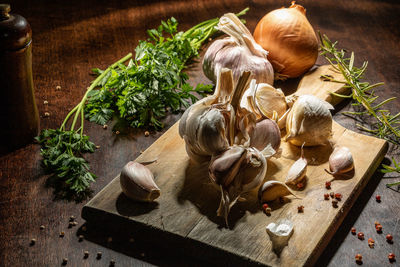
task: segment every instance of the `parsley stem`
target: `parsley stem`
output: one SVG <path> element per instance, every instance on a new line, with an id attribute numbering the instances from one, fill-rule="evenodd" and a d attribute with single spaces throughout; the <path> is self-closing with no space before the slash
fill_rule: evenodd
<path id="1" fill-rule="evenodd" d="M 82 123 L 81 128 L 81 136 L 83 133 L 83 122 L 84 118 L 83 113 L 84 106 L 86 102 L 89 92 L 98 86 L 102 79 L 114 68 L 118 65 L 123 63 L 129 59 L 132 58 L 132 53 L 130 53 L 125 56 L 110 66 L 100 75 L 96 78 L 87 90 L 85 94 L 79 104 L 68 114 L 61 127 L 64 127 L 70 116 L 76 111 L 71 127 L 71 131 L 73 131 L 75 127 L 76 122 L 78 118 L 79 114 L 81 114 L 81 119 Z"/>

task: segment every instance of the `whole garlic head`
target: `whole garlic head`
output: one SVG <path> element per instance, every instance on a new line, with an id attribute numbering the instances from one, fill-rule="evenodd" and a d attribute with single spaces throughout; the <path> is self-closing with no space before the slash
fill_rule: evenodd
<path id="1" fill-rule="evenodd" d="M 312 95 L 301 95 L 293 105 L 287 116 L 286 123 L 286 133 L 285 140 L 296 146 L 313 146 L 325 144 L 330 138 L 332 134 L 332 117 L 330 110 L 334 109 L 331 104 Z"/>
<path id="2" fill-rule="evenodd" d="M 267 59 L 268 52 L 259 45 L 257 44 L 249 31 L 237 17 L 234 13 L 228 13 L 221 17 L 217 28 L 223 32 L 229 35 L 229 37 L 223 39 L 215 40 L 207 50 L 203 60 L 203 70 L 206 77 L 215 82 L 219 72 L 223 68 L 232 68 L 235 85 L 244 70 L 252 72 L 258 82 L 273 84 L 274 76 L 274 72 L 271 64 Z"/>

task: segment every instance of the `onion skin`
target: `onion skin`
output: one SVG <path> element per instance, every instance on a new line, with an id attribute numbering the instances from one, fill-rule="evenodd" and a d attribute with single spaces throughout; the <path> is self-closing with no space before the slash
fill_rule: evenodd
<path id="1" fill-rule="evenodd" d="M 254 38 L 265 50 L 269 51 L 268 59 L 273 66 L 275 71 L 283 77 L 292 78 L 298 77 L 303 74 L 315 64 L 318 56 L 318 39 L 311 25 L 305 16 L 306 12 L 305 8 L 300 5 L 296 5 L 293 0 L 291 7 L 286 8 L 277 9 L 266 14 L 258 23 L 254 32 Z"/>

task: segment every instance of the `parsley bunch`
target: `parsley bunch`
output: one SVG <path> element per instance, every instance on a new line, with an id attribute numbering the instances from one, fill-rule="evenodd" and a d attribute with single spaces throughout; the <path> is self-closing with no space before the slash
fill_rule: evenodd
<path id="1" fill-rule="evenodd" d="M 129 65 L 117 64 L 101 82 L 101 88 L 90 92 L 88 102 L 85 108 L 85 117 L 91 121 L 103 125 L 112 118 L 113 114 L 117 114 L 121 118 L 128 122 L 131 127 L 147 127 L 162 128 L 163 125 L 160 120 L 165 116 L 168 110 L 175 112 L 187 107 L 197 100 L 196 94 L 203 94 L 211 91 L 212 86 L 199 84 L 194 88 L 187 82 L 188 78 L 187 74 L 182 72 L 185 68 L 188 60 L 198 55 L 201 44 L 217 31 L 215 27 L 218 23 L 218 18 L 203 22 L 184 32 L 177 32 L 178 22 L 173 17 L 165 22 L 163 20 L 157 29 L 148 30 L 149 39 L 145 41 L 140 41 L 135 50 L 135 58 L 130 60 Z M 93 69 L 95 73 L 99 75 L 103 73 L 101 69 Z M 245 14 L 248 9 L 244 9 L 238 16 Z"/>

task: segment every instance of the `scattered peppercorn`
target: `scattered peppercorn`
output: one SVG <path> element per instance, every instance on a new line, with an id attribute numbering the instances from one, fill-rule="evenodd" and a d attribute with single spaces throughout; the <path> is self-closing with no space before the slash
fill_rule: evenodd
<path id="1" fill-rule="evenodd" d="M 392 243 L 393 239 L 393 236 L 391 234 L 387 234 L 386 236 L 386 240 L 390 243 Z"/>
<path id="2" fill-rule="evenodd" d="M 378 203 L 381 202 L 381 196 L 380 195 L 376 195 L 376 200 Z"/>
<path id="3" fill-rule="evenodd" d="M 324 194 L 324 199 L 327 200 L 329 200 L 329 194 L 327 193 Z"/>
<path id="4" fill-rule="evenodd" d="M 335 200 L 336 198 L 339 202 L 341 200 L 342 196 L 340 193 L 336 193 L 335 196 Z"/>
<path id="5" fill-rule="evenodd" d="M 299 213 L 303 213 L 304 211 L 304 206 L 302 205 L 297 207 Z"/>
<path id="6" fill-rule="evenodd" d="M 332 202 L 332 206 L 335 208 L 339 207 L 338 206 L 338 201 L 335 199 L 333 199 Z"/>
<path id="7" fill-rule="evenodd" d="M 331 189 L 331 182 L 329 181 L 328 180 L 325 184 L 326 189 Z"/>
<path id="8" fill-rule="evenodd" d="M 32 246 L 36 243 L 36 239 L 34 238 L 32 238 L 30 242 L 31 247 Z"/>
<path id="9" fill-rule="evenodd" d="M 375 227 L 377 232 L 380 233 L 381 233 L 383 228 L 381 224 L 377 224 Z"/>
<path id="10" fill-rule="evenodd" d="M 368 239 L 368 244 L 370 248 L 373 248 L 374 246 L 375 241 L 371 238 Z"/>
<path id="11" fill-rule="evenodd" d="M 101 259 L 102 255 L 102 252 L 97 252 L 97 259 Z"/>
<path id="12" fill-rule="evenodd" d="M 107 129 L 108 127 L 107 123 L 106 125 L 105 123 L 103 126 L 103 129 Z"/>
<path id="13" fill-rule="evenodd" d="M 361 262 L 362 260 L 362 255 L 360 254 L 356 254 L 355 258 L 356 260 L 356 262 Z"/>
<path id="14" fill-rule="evenodd" d="M 149 131 L 145 131 L 144 133 L 145 137 L 148 137 L 150 135 Z"/>
<path id="15" fill-rule="evenodd" d="M 263 210 L 265 210 L 270 206 L 266 203 L 264 203 L 262 206 Z"/>
<path id="16" fill-rule="evenodd" d="M 44 230 L 45 228 L 44 224 L 43 226 L 42 224 L 40 227 L 40 230 Z"/>
<path id="17" fill-rule="evenodd" d="M 363 232 L 359 232 L 357 235 L 360 240 L 364 240 L 364 233 Z"/>
<path id="18" fill-rule="evenodd" d="M 110 266 L 109 264 L 110 267 L 115 266 L 115 260 L 113 259 L 110 260 Z"/>
<path id="19" fill-rule="evenodd" d="M 296 185 L 298 189 L 302 189 L 304 186 L 304 184 L 302 183 L 297 183 Z"/>
<path id="20" fill-rule="evenodd" d="M 66 234 L 62 231 L 61 233 L 60 231 L 59 237 L 64 237 L 65 235 Z"/>
<path id="21" fill-rule="evenodd" d="M 334 198 L 335 195 L 334 192 L 330 192 L 330 197 L 333 198 Z"/>
<path id="22" fill-rule="evenodd" d="M 84 251 L 84 257 L 86 260 L 89 256 L 89 251 Z"/>
<path id="23" fill-rule="evenodd" d="M 389 253 L 388 257 L 390 262 L 396 261 L 395 260 L 395 254 L 393 253 Z"/>
<path id="24" fill-rule="evenodd" d="M 375 221 L 374 225 L 375 223 L 375 227 L 380 224 L 378 221 Z"/>
<path id="25" fill-rule="evenodd" d="M 356 233 L 356 228 L 352 227 L 351 230 L 351 232 L 354 236 Z"/>

